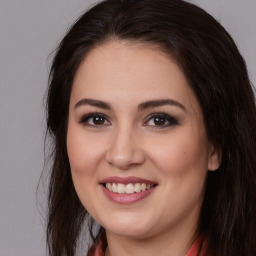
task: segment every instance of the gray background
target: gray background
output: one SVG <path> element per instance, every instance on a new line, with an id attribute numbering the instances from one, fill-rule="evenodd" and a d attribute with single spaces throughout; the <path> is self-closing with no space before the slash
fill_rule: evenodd
<path id="1" fill-rule="evenodd" d="M 43 166 L 44 159 L 43 150 L 43 144 L 45 127 L 44 116 L 43 97 L 46 87 L 50 63 L 49 55 L 63 36 L 67 28 L 82 11 L 96 1 L 73 0 L 0 0 L 0 256 L 41 256 L 46 255 L 45 247 L 44 222 L 44 212 L 43 208 L 45 199 L 43 189 L 39 190 L 38 196 L 36 196 L 37 185 Z M 256 0 L 190 0 L 204 8 L 222 23 L 234 38 L 247 62 L 251 79 L 256 85 L 256 17 L 255 13 L 256 7 Z"/>

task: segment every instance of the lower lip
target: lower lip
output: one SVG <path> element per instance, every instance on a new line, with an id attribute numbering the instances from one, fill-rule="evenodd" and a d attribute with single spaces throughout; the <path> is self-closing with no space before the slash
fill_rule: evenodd
<path id="1" fill-rule="evenodd" d="M 103 191 L 107 198 L 116 203 L 121 204 L 129 204 L 134 203 L 143 199 L 150 195 L 153 192 L 156 187 L 153 187 L 147 190 L 141 192 L 130 194 L 123 194 L 115 193 L 109 190 L 103 185 L 102 184 Z"/>

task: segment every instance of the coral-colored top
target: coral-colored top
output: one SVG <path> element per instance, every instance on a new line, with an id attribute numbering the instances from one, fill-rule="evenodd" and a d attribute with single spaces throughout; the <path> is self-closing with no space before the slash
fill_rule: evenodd
<path id="1" fill-rule="evenodd" d="M 202 239 L 200 238 L 196 240 L 189 250 L 185 256 L 203 256 L 207 256 L 202 248 L 200 255 L 198 255 L 199 250 L 201 245 Z M 88 255 L 95 256 L 104 256 L 105 253 L 104 252 L 105 248 L 101 242 L 95 249 L 95 250 L 94 254 L 90 254 Z"/>
<path id="2" fill-rule="evenodd" d="M 187 253 L 186 256 L 198 256 L 199 249 L 200 251 L 200 252 L 199 256 L 207 256 L 204 249 L 204 245 L 203 247 L 204 243 L 202 246 L 202 238 L 198 238 L 191 247 Z M 202 247 L 201 250 L 200 249 L 200 247 Z"/>

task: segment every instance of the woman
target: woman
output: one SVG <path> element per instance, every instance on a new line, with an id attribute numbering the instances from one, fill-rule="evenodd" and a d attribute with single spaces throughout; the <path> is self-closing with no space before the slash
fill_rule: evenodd
<path id="1" fill-rule="evenodd" d="M 47 234 L 49 253 L 54 256 L 75 255 L 84 226 L 88 225 L 93 243 L 87 255 L 188 255 L 254 256 L 256 252 L 256 226 L 255 221 L 256 189 L 256 111 L 254 94 L 248 77 L 245 63 L 232 39 L 222 26 L 202 9 L 182 0 L 108 0 L 98 4 L 81 16 L 71 28 L 60 44 L 53 62 L 50 76 L 47 103 L 47 126 L 53 140 L 53 163 L 49 188 L 49 210 Z M 100 230 L 94 229 L 95 219 L 100 225 Z"/>

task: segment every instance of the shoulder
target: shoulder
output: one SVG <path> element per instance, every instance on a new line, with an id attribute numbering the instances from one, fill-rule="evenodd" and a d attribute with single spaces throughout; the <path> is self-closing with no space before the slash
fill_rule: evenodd
<path id="1" fill-rule="evenodd" d="M 192 245 L 188 252 L 187 252 L 186 256 L 209 256 L 209 254 L 206 254 L 206 242 L 204 238 L 203 237 L 199 237 Z"/>

